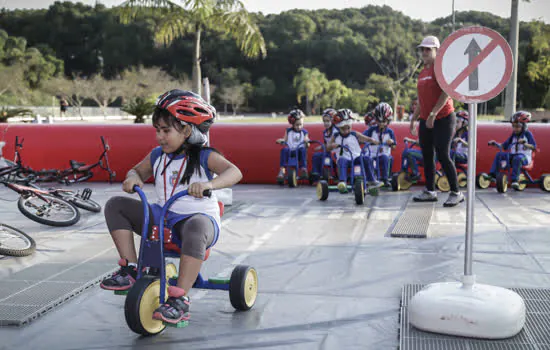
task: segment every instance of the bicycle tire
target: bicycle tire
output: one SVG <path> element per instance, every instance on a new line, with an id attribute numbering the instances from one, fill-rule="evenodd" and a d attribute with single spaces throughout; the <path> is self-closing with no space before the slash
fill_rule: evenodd
<path id="1" fill-rule="evenodd" d="M 30 255 L 34 253 L 36 248 L 36 244 L 33 238 L 28 235 L 24 232 L 20 230 L 5 224 L 0 223 L 0 230 L 9 231 L 10 234 L 17 236 L 22 239 L 28 243 L 26 247 L 22 249 L 14 248 L 4 248 L 2 245 L 2 241 L 0 238 L 0 255 L 18 257 L 22 257 Z"/>
<path id="2" fill-rule="evenodd" d="M 51 220 L 37 215 L 33 213 L 26 208 L 25 203 L 29 197 L 34 197 L 42 200 L 41 198 L 33 194 L 28 196 L 21 195 L 18 201 L 18 208 L 23 215 L 32 220 L 39 223 L 51 226 L 60 227 L 70 226 L 78 222 L 80 218 L 80 213 L 74 205 L 67 201 L 61 198 L 49 195 L 41 195 L 41 196 L 50 200 L 50 201 L 59 203 L 64 205 L 72 211 L 72 216 L 67 220 Z"/>
<path id="3" fill-rule="evenodd" d="M 101 205 L 93 200 L 89 199 L 85 200 L 77 196 L 70 199 L 65 199 L 68 201 L 73 204 L 79 208 L 93 212 L 98 213 L 99 211 L 100 213 L 102 208 Z"/>

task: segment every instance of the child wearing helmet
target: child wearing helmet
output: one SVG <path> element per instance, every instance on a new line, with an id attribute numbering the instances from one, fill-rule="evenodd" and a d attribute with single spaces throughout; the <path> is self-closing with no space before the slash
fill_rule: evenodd
<path id="1" fill-rule="evenodd" d="M 333 118 L 336 114 L 336 110 L 330 108 L 323 110 L 322 118 L 323 124 L 325 128 L 323 132 L 323 137 L 325 149 L 332 137 L 338 130 L 333 123 Z M 323 152 L 317 152 L 313 154 L 312 161 L 312 174 L 315 179 L 319 179 L 322 170 L 323 164 L 322 164 L 324 156 L 325 156 Z M 323 148 L 319 146 L 315 148 L 315 151 L 319 151 Z M 335 151 L 332 152 L 334 155 Z"/>
<path id="2" fill-rule="evenodd" d="M 370 111 L 365 114 L 364 119 L 365 125 L 369 128 L 377 125 L 377 122 L 375 117 L 374 116 L 373 111 Z"/>
<path id="3" fill-rule="evenodd" d="M 462 110 L 456 113 L 457 121 L 455 132 L 455 136 L 453 140 L 455 147 L 451 149 L 450 154 L 451 158 L 455 160 L 455 164 L 467 164 L 468 160 L 468 133 L 469 113 L 466 111 Z"/>
<path id="4" fill-rule="evenodd" d="M 150 215 L 157 223 L 162 207 L 172 195 L 187 189 L 190 196 L 183 196 L 174 202 L 165 219 L 167 227 L 173 231 L 173 242 L 177 244 L 181 251 L 179 274 L 176 286 L 169 286 L 167 301 L 153 312 L 152 318 L 174 324 L 189 319 L 190 300 L 188 294 L 196 279 L 208 249 L 217 242 L 221 225 L 220 211 L 215 194 L 210 197 L 203 197 L 203 191 L 229 187 L 239 182 L 242 177 L 241 171 L 214 149 L 204 146 L 207 141 L 207 133 L 214 121 L 216 110 L 198 95 L 189 91 L 177 90 L 170 90 L 159 97 L 152 117 L 158 144 L 145 158 L 128 172 L 122 187 L 125 192 L 132 193 L 135 185 L 142 187 L 146 180 L 153 176 L 158 202 L 150 206 Z M 144 217 L 141 201 L 124 196 L 110 198 L 104 209 L 107 226 L 120 256 L 119 264 L 121 268 L 115 274 L 101 282 L 101 288 L 108 290 L 129 290 L 135 282 L 137 274 L 137 259 L 133 236 L 133 232 L 141 234 Z M 150 231 L 154 220 L 150 220 Z"/>
<path id="5" fill-rule="evenodd" d="M 338 190 L 344 194 L 347 190 L 346 182 L 347 180 L 347 169 L 355 165 L 360 165 L 362 150 L 359 142 L 367 143 L 378 144 L 378 141 L 374 139 L 352 130 L 352 126 L 353 120 L 352 111 L 348 109 L 339 109 L 332 120 L 339 131 L 333 135 L 327 148 L 328 152 L 341 146 L 347 146 L 351 151 L 351 155 L 342 148 L 337 154 L 338 160 L 337 159 L 339 181 L 338 186 Z M 372 164 L 367 164 L 366 175 L 370 185 L 376 185 L 373 174 Z"/>
<path id="6" fill-rule="evenodd" d="M 364 135 L 374 139 L 377 139 L 382 146 L 370 146 L 370 156 L 365 160 L 372 164 L 372 160 L 378 153 L 378 157 L 377 161 L 380 167 L 380 171 L 381 179 L 377 179 L 383 182 L 385 186 L 390 186 L 389 179 L 390 170 L 389 166 L 392 149 L 396 147 L 396 143 L 394 131 L 388 127 L 393 115 L 393 110 L 389 104 L 382 102 L 376 106 L 373 112 L 373 116 L 376 121 L 377 125 L 372 126 L 363 133 Z"/>
<path id="7" fill-rule="evenodd" d="M 298 154 L 298 161 L 302 177 L 307 177 L 307 171 L 305 164 L 307 154 L 306 151 L 306 146 L 309 141 L 308 131 L 303 128 L 305 114 L 299 109 L 294 109 L 289 112 L 288 121 L 291 127 L 286 129 L 284 137 L 280 139 L 276 140 L 276 142 L 281 144 L 285 143 L 289 146 L 281 149 L 280 156 L 280 170 L 277 177 L 279 181 L 284 179 L 286 170 L 286 161 L 288 158 L 290 150 L 297 150 Z"/>
<path id="8" fill-rule="evenodd" d="M 510 150 L 510 160 L 512 167 L 512 188 L 517 189 L 519 188 L 518 178 L 519 178 L 521 167 L 530 164 L 532 160 L 532 153 L 536 148 L 536 142 L 532 134 L 528 129 L 528 124 L 531 120 L 531 113 L 524 111 L 518 111 L 511 117 L 510 121 L 512 125 L 513 131 L 510 137 L 500 145 L 494 140 L 489 141 L 489 144 L 497 147 L 502 146 L 503 151 Z M 505 152 L 498 152 L 493 163 L 489 174 L 493 179 L 496 178 L 497 169 L 500 162 L 505 160 Z"/>

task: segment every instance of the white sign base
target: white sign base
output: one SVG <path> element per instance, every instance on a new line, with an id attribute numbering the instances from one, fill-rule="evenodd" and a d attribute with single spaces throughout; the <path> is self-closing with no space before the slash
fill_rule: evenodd
<path id="1" fill-rule="evenodd" d="M 458 336 L 487 339 L 502 339 L 514 336 L 520 332 L 525 323 L 526 313 L 524 300 L 516 293 L 504 288 L 481 284 L 475 284 L 473 276 L 464 276 L 463 283 L 458 282 L 438 283 L 430 284 L 416 294 L 409 303 L 408 308 L 409 323 L 420 330 Z"/>

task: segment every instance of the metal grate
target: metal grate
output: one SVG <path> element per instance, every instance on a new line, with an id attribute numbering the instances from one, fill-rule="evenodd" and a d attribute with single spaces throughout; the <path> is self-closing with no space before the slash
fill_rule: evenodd
<path id="1" fill-rule="evenodd" d="M 58 264 L 47 264 L 35 265 L 12 275 L 10 280 L 3 280 L 0 289 L 0 326 L 7 326 L 11 325 L 20 326 L 28 323 L 66 301 L 76 296 L 86 289 L 93 286 L 102 279 L 116 270 L 113 265 L 94 261 L 101 261 L 101 256 L 83 265 Z"/>
<path id="2" fill-rule="evenodd" d="M 399 345 L 399 350 L 455 349 L 474 350 L 509 350 L 536 349 L 550 349 L 550 289 L 509 288 L 517 293 L 525 300 L 527 316 L 525 326 L 519 334 L 509 339 L 491 340 L 485 340 L 444 335 L 420 331 L 409 324 L 407 311 L 408 301 L 425 286 L 421 284 L 407 284 L 402 289 L 402 294 L 400 314 Z"/>
<path id="3" fill-rule="evenodd" d="M 390 234 L 391 237 L 412 238 L 426 238 L 429 226 L 434 210 L 434 204 L 428 207 L 424 204 L 409 203 L 397 221 Z"/>

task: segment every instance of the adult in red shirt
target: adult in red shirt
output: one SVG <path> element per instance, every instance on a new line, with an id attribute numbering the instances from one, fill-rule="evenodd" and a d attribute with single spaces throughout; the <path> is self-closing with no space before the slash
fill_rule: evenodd
<path id="1" fill-rule="evenodd" d="M 426 36 L 418 47 L 421 51 L 424 68 L 419 74 L 417 86 L 418 96 L 418 105 L 410 122 L 410 132 L 416 136 L 415 122 L 419 118 L 419 141 L 423 155 L 426 189 L 421 193 L 413 197 L 414 202 L 433 202 L 438 200 L 434 182 L 435 176 L 435 154 L 441 164 L 449 182 L 451 191 L 447 200 L 444 204 L 445 208 L 455 206 L 464 201 L 464 195 L 459 191 L 456 168 L 450 157 L 450 151 L 452 139 L 455 130 L 456 118 L 452 99 L 441 89 L 435 77 L 434 66 L 437 50 L 440 46 L 438 38 L 434 36 Z"/>

